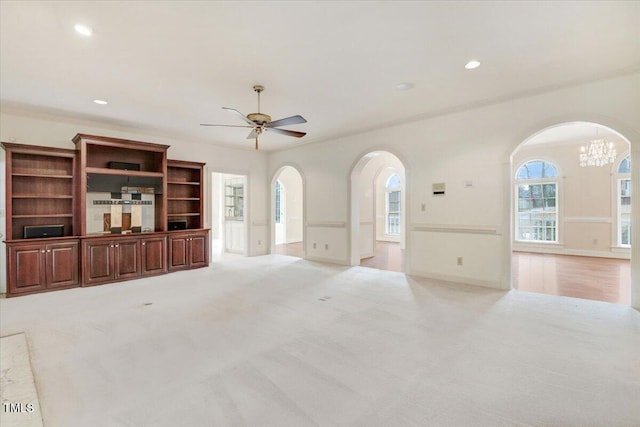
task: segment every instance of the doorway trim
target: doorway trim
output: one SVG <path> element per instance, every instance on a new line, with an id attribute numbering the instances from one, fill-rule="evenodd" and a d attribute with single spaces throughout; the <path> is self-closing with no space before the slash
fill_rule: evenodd
<path id="1" fill-rule="evenodd" d="M 411 168 L 405 157 L 395 149 L 385 146 L 379 147 L 375 146 L 368 148 L 357 155 L 350 168 L 347 178 L 348 185 L 347 186 L 349 206 L 348 207 L 348 222 L 347 229 L 348 239 L 347 243 L 348 247 L 346 265 L 356 266 L 360 264 L 359 242 L 360 232 L 360 195 L 356 188 L 355 184 L 359 182 L 360 174 L 370 159 L 366 159 L 366 156 L 376 152 L 382 152 L 390 154 L 397 158 L 404 168 L 404 212 L 402 228 L 404 233 L 404 243 L 405 247 L 404 262 L 404 274 L 411 274 L 411 233 L 412 229 L 411 225 Z"/>
<path id="2" fill-rule="evenodd" d="M 297 164 L 292 162 L 282 162 L 276 169 L 269 182 L 269 192 L 270 196 L 269 203 L 269 220 L 268 229 L 270 245 L 269 246 L 269 253 L 274 254 L 275 252 L 275 182 L 278 180 L 281 173 L 286 167 L 291 167 L 297 171 L 302 181 L 302 242 L 303 254 L 302 258 L 306 260 L 307 254 L 307 249 L 306 245 L 307 239 L 307 197 L 306 178 L 301 167 Z"/>
<path id="3" fill-rule="evenodd" d="M 525 129 L 508 147 L 509 152 L 503 156 L 506 160 L 503 164 L 503 193 L 505 202 L 503 204 L 503 224 L 509 224 L 509 233 L 503 233 L 503 274 L 502 281 L 505 285 L 505 289 L 513 289 L 513 284 L 511 262 L 512 244 L 514 229 L 514 217 L 512 213 L 513 199 L 513 186 L 512 167 L 513 155 L 520 146 L 539 134 L 555 127 L 575 123 L 588 123 L 608 128 L 629 143 L 631 158 L 640 159 L 640 133 L 628 126 L 604 116 L 594 116 L 586 114 L 581 116 L 569 116 L 561 118 L 547 119 Z M 635 244 L 631 249 L 631 272 L 630 305 L 640 311 L 640 252 Z M 631 162 L 631 179 L 633 187 L 640 188 L 640 161 Z M 640 242 L 640 215 L 632 215 L 632 242 Z M 640 212 L 640 197 L 632 197 L 632 212 Z"/>

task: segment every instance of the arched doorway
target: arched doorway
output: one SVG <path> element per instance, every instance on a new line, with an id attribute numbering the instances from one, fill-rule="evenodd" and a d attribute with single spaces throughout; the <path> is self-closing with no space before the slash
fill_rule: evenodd
<path id="1" fill-rule="evenodd" d="M 271 217 L 271 253 L 275 253 L 303 258 L 305 253 L 304 242 L 304 180 L 299 170 L 295 167 L 287 165 L 277 171 L 271 183 L 272 202 Z"/>
<path id="2" fill-rule="evenodd" d="M 511 245 L 512 287 L 519 290 L 596 300 L 626 305 L 630 304 L 631 272 L 631 197 L 630 144 L 628 140 L 610 128 L 595 123 L 583 122 L 570 122 L 549 127 L 529 137 L 515 149 L 511 156 Z"/>
<path id="3" fill-rule="evenodd" d="M 352 169 L 350 177 L 350 190 L 351 218 L 350 222 L 351 242 L 350 264 L 401 272 L 405 272 L 406 222 L 406 201 L 407 197 L 406 172 L 403 162 L 395 155 L 387 151 L 372 151 L 361 156 Z"/>

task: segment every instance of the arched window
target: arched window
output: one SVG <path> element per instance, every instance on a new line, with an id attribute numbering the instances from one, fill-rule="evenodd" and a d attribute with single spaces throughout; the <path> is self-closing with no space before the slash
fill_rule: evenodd
<path id="1" fill-rule="evenodd" d="M 628 156 L 622 160 L 617 170 L 618 192 L 617 202 L 618 220 L 618 246 L 630 247 L 631 243 L 631 178 L 630 174 L 631 170 L 630 156 Z"/>
<path id="2" fill-rule="evenodd" d="M 401 182 L 398 175 L 395 174 L 390 176 L 386 183 L 386 233 L 390 235 L 400 235 L 400 221 L 401 199 Z"/>
<path id="3" fill-rule="evenodd" d="M 552 164 L 542 160 L 533 160 L 522 165 L 516 172 L 516 216 L 515 220 L 516 228 L 516 240 L 523 241 L 548 242 L 557 242 L 558 238 L 557 227 L 558 220 L 557 201 L 558 192 L 557 177 L 557 168 Z"/>

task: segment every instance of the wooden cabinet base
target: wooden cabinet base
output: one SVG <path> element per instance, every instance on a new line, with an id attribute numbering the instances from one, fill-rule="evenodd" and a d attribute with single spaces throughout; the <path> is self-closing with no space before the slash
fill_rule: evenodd
<path id="1" fill-rule="evenodd" d="M 19 243 L 8 243 L 7 258 L 7 273 L 8 283 L 7 296 L 11 296 L 49 291 L 59 289 L 64 289 L 79 286 L 79 239 L 40 239 L 32 241 L 23 241 Z"/>

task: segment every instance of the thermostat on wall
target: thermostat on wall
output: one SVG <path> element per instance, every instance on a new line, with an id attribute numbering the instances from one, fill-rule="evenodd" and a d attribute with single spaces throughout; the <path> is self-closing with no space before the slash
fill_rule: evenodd
<path id="1" fill-rule="evenodd" d="M 445 183 L 434 183 L 433 182 L 432 187 L 433 196 L 444 196 L 446 187 Z"/>

